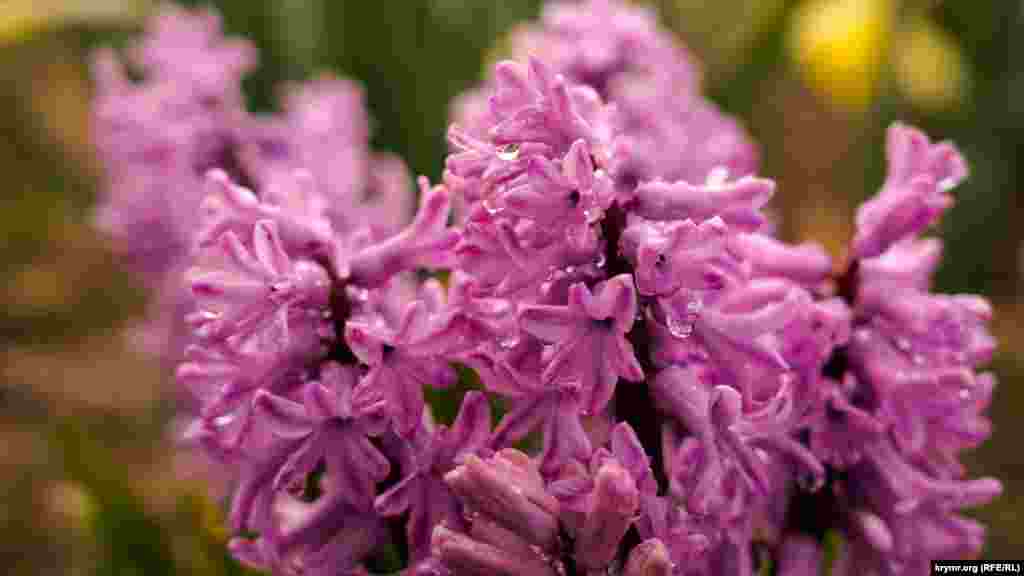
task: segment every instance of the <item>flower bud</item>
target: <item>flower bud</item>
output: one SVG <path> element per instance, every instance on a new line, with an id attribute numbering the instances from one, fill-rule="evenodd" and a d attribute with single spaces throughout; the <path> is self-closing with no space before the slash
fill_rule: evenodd
<path id="1" fill-rule="evenodd" d="M 639 505 L 639 493 L 633 479 L 627 471 L 614 461 L 609 461 L 604 464 L 596 474 L 593 497 L 593 507 L 587 516 L 580 533 L 575 542 L 575 551 L 578 563 L 590 569 L 597 569 L 607 566 L 614 558 L 618 550 L 620 541 L 632 523 Z"/>
<path id="2" fill-rule="evenodd" d="M 553 548 L 558 538 L 558 502 L 544 491 L 543 482 L 536 469 L 525 454 L 514 450 L 504 450 L 485 461 L 474 455 L 467 456 L 463 465 L 445 475 L 445 480 L 453 491 L 472 509 L 489 517 L 499 524 L 530 542 L 547 549 Z"/>

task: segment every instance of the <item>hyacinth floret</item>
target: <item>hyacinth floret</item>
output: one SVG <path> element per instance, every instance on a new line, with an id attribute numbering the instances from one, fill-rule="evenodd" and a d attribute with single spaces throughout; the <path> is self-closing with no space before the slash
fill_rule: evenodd
<path id="1" fill-rule="evenodd" d="M 980 296 L 930 293 L 930 278 L 941 258 L 941 241 L 921 236 L 951 205 L 968 166 L 954 146 L 897 123 L 887 133 L 888 174 L 880 192 L 858 211 L 849 259 L 840 266 L 817 244 L 792 245 L 774 236 L 765 209 L 776 183 L 756 175 L 757 153 L 740 126 L 700 95 L 699 68 L 648 11 L 613 0 L 549 3 L 540 21 L 514 32 L 514 59 L 498 63 L 485 84 L 456 100 L 442 185 L 420 178 L 418 207 L 402 161 L 370 150 L 360 88 L 333 76 L 288 87 L 280 115 L 256 116 L 242 108 L 241 77 L 256 64 L 252 46 L 223 36 L 213 11 L 162 7 L 126 61 L 142 80 L 132 80 L 110 50 L 97 55 L 96 144 L 106 168 L 106 190 L 95 219 L 156 294 L 145 340 L 171 366 L 182 391 L 182 449 L 200 451 L 230 473 L 230 550 L 240 563 L 286 575 L 368 574 L 397 569 L 408 575 L 750 576 L 771 557 L 777 575 L 811 575 L 823 569 L 825 539 L 836 533 L 845 541 L 831 573 L 907 574 L 924 572 L 930 559 L 974 556 L 983 544 L 984 527 L 958 511 L 990 501 L 1003 490 L 995 478 L 968 479 L 958 456 L 986 440 L 992 428 L 984 414 L 997 381 L 982 369 L 994 353 L 990 305 Z M 427 398 L 441 394 L 460 404 L 453 422 L 444 422 Z"/>

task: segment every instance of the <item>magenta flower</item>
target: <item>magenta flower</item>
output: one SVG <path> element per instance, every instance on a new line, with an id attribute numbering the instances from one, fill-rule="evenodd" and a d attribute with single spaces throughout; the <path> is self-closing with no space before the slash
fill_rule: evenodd
<path id="1" fill-rule="evenodd" d="M 427 300 L 419 300 L 408 305 L 397 326 L 391 327 L 381 322 L 370 322 L 366 319 L 353 319 L 346 324 L 345 339 L 359 360 L 368 366 L 369 370 L 364 377 L 364 385 L 383 391 L 400 434 L 406 436 L 412 433 L 422 417 L 424 405 L 423 386 L 445 389 L 455 383 L 456 377 L 454 370 L 438 355 L 459 348 L 463 339 L 459 324 L 429 308 Z"/>
<path id="2" fill-rule="evenodd" d="M 664 223 L 638 219 L 623 231 L 622 241 L 623 251 L 634 265 L 638 291 L 645 296 L 671 296 L 683 289 L 688 292 L 717 291 L 727 286 L 737 284 L 746 279 L 747 273 L 738 256 L 729 247 L 734 238 L 721 218 L 713 218 L 699 223 L 689 219 Z"/>
<path id="3" fill-rule="evenodd" d="M 232 231 L 225 232 L 209 256 L 209 264 L 193 267 L 188 276 L 188 283 L 194 296 L 197 309 L 187 320 L 199 338 L 208 341 L 216 341 L 253 333 L 279 315 L 286 329 L 297 322 L 318 323 L 328 304 L 331 278 L 321 265 L 309 260 L 293 260 L 286 252 L 278 235 L 276 225 L 271 221 L 260 221 L 254 227 L 250 241 L 245 243 Z"/>
<path id="4" fill-rule="evenodd" d="M 980 296 L 930 294 L 931 277 L 942 257 L 941 241 L 918 237 L 953 203 L 949 191 L 967 175 L 966 162 L 949 143 L 934 144 L 919 130 L 897 124 L 889 130 L 888 175 L 879 194 L 859 209 L 849 262 L 840 270 L 817 244 L 792 245 L 774 236 L 767 206 L 776 184 L 756 175 L 758 153 L 741 126 L 700 95 L 699 68 L 684 47 L 658 26 L 653 12 L 614 0 L 549 3 L 539 22 L 512 33 L 513 60 L 498 63 L 483 88 L 458 98 L 441 186 L 420 178 L 417 208 L 402 160 L 372 151 L 362 89 L 347 79 L 325 77 L 285 89 L 280 113 L 255 116 L 244 110 L 240 81 L 256 61 L 250 44 L 222 37 L 216 13 L 163 7 L 123 64 L 109 51 L 97 53 L 94 128 L 106 184 L 94 221 L 113 237 L 124 260 L 156 293 L 149 318 L 131 331 L 174 372 L 183 393 L 179 431 L 184 448 L 202 451 L 232 482 L 229 549 L 242 564 L 283 575 L 363 575 L 386 554 L 398 553 L 406 576 L 500 575 L 752 576 L 771 558 L 779 575 L 816 575 L 826 562 L 822 541 L 830 532 L 844 535 L 833 574 L 924 573 L 931 559 L 977 555 L 985 527 L 959 514 L 1002 493 L 998 479 L 969 477 L 959 454 L 983 443 L 992 430 L 986 415 L 997 380 L 983 368 L 995 351 L 990 304 Z M 468 389 L 452 426 L 435 423 L 426 388 L 449 396 Z M 504 412 L 492 428 L 491 402 Z"/>
<path id="5" fill-rule="evenodd" d="M 403 480 L 376 498 L 375 508 L 382 516 L 394 516 L 408 511 L 409 515 L 406 527 L 411 557 L 414 562 L 430 558 L 431 534 L 435 526 L 442 524 L 455 528 L 462 528 L 461 509 L 444 480 L 445 475 L 462 462 L 468 455 L 480 453 L 484 448 L 490 435 L 491 419 L 488 401 L 482 393 L 471 391 L 464 398 L 458 415 L 452 427 L 429 425 L 419 429 L 409 445 L 405 446 L 401 457 Z"/>
<path id="6" fill-rule="evenodd" d="M 533 431 L 540 430 L 544 444 L 538 457 L 540 470 L 549 476 L 556 474 L 564 463 L 573 460 L 587 461 L 593 452 L 593 445 L 585 429 L 581 415 L 580 387 L 572 383 L 554 382 L 542 384 L 541 345 L 537 340 L 525 340 L 506 353 L 505 358 L 493 363 L 481 356 L 472 359 L 471 365 L 481 374 L 482 382 L 492 391 L 508 398 L 511 406 L 494 431 L 491 442 L 497 448 L 509 447 Z"/>
<path id="7" fill-rule="evenodd" d="M 240 94 L 239 78 L 254 69 L 257 57 L 253 46 L 246 41 L 222 38 L 220 15 L 209 9 L 192 12 L 176 6 L 170 5 L 164 7 L 153 20 L 150 30 L 132 49 L 134 60 L 148 72 L 165 78 L 186 80 L 195 85 L 201 98 L 214 98 L 223 94 Z"/>
<path id="8" fill-rule="evenodd" d="M 558 228 L 573 226 L 585 226 L 597 219 L 610 204 L 613 197 L 613 183 L 607 174 L 595 170 L 587 144 L 581 139 L 572 144 L 560 168 L 542 156 L 531 157 L 527 168 L 523 175 L 507 184 L 507 192 L 503 195 L 504 206 L 510 214 L 533 220 L 542 226 Z"/>
<path id="9" fill-rule="evenodd" d="M 254 408 L 261 424 L 265 423 L 275 437 L 302 442 L 282 467 L 274 483 L 279 488 L 300 484 L 321 462 L 325 463 L 332 488 L 352 506 L 363 510 L 367 509 L 374 496 L 375 484 L 386 477 L 390 469 L 389 460 L 368 440 L 386 431 L 386 403 L 380 391 L 358 384 L 354 369 L 335 364 L 327 364 L 321 368 L 320 381 L 311 381 L 302 389 L 302 403 L 261 391 L 254 399 Z"/>
<path id="10" fill-rule="evenodd" d="M 443 185 L 430 188 L 428 181 L 421 177 L 419 181 L 421 196 L 420 207 L 412 223 L 401 231 L 383 241 L 366 246 L 350 254 L 336 253 L 338 275 L 366 288 L 378 287 L 402 270 L 418 267 L 431 268 L 445 266 L 450 259 L 449 250 L 458 240 L 457 234 L 446 226 L 450 208 L 449 194 Z"/>
<path id="11" fill-rule="evenodd" d="M 898 240 L 921 232 L 936 221 L 941 214 L 952 204 L 953 200 L 948 191 L 957 186 L 967 175 L 966 163 L 957 150 L 949 143 L 931 144 L 926 135 L 912 127 L 896 124 L 889 128 L 887 143 L 888 172 L 886 181 L 878 195 L 859 209 L 857 215 L 857 232 L 852 243 L 854 255 L 859 258 L 870 258 L 878 255 Z"/>
<path id="12" fill-rule="evenodd" d="M 720 177 L 716 173 L 704 184 L 691 184 L 684 181 L 671 182 L 655 181 L 638 186 L 635 191 L 636 205 L 634 213 L 647 219 L 660 221 L 689 219 L 701 221 L 716 217 L 720 218 L 728 225 L 747 232 L 756 231 L 766 223 L 760 211 L 775 192 L 773 181 L 748 176 L 729 182 L 724 174 Z"/>
<path id="13" fill-rule="evenodd" d="M 599 284 L 593 292 L 582 284 L 574 284 L 570 290 L 568 306 L 533 305 L 524 308 L 520 315 L 520 323 L 523 330 L 552 345 L 545 352 L 543 380 L 547 382 L 572 383 L 581 389 L 583 413 L 595 414 L 605 407 L 614 392 L 614 388 L 619 377 L 636 382 L 644 379 L 644 373 L 626 336 L 632 327 L 637 310 L 636 294 L 630 278 L 624 274 Z"/>

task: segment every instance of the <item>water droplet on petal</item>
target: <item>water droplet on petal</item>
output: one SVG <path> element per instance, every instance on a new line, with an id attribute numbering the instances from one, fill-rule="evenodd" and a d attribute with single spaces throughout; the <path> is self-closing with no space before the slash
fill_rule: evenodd
<path id="1" fill-rule="evenodd" d="M 514 161 L 519 157 L 520 147 L 517 143 L 511 143 L 500 147 L 496 151 L 497 155 L 501 160 L 508 161 Z"/>
<path id="2" fill-rule="evenodd" d="M 672 336 L 679 339 L 685 339 L 691 336 L 693 331 L 693 324 L 684 318 L 680 318 L 673 314 L 669 314 L 666 319 L 667 326 Z"/>
<path id="3" fill-rule="evenodd" d="M 575 274 L 576 270 L 576 266 L 568 265 L 564 270 L 565 274 L 567 275 L 571 275 Z"/>
<path id="4" fill-rule="evenodd" d="M 214 418 L 213 422 L 215 426 L 219 427 L 223 427 L 231 424 L 235 419 L 235 414 L 227 414 Z"/>
<path id="5" fill-rule="evenodd" d="M 911 343 L 907 338 L 903 337 L 898 337 L 895 342 L 896 347 L 901 351 L 906 352 L 911 349 Z"/>
<path id="6" fill-rule="evenodd" d="M 904 515 L 908 514 L 914 511 L 919 505 L 919 501 L 914 499 L 908 499 L 900 502 L 895 505 L 894 510 L 897 514 Z"/>
<path id="7" fill-rule="evenodd" d="M 607 262 L 607 258 L 603 252 L 598 254 L 594 264 L 598 269 L 602 269 L 606 266 Z"/>
<path id="8" fill-rule="evenodd" d="M 709 172 L 706 178 L 706 185 L 713 187 L 717 187 L 723 185 L 727 180 L 729 176 L 729 171 L 727 167 L 723 166 L 717 166 Z"/>
<path id="9" fill-rule="evenodd" d="M 911 359 L 913 364 L 920 366 L 925 364 L 925 359 L 923 355 L 919 354 L 914 354 Z"/>
<path id="10" fill-rule="evenodd" d="M 939 181 L 937 185 L 940 191 L 944 192 L 956 187 L 957 183 L 956 179 L 952 177 L 946 177 Z"/>
<path id="11" fill-rule="evenodd" d="M 502 349 L 506 349 L 506 350 L 514 348 L 519 342 L 518 336 L 511 336 L 500 341 L 499 345 Z"/>
<path id="12" fill-rule="evenodd" d="M 485 198 L 482 202 L 483 206 L 488 213 L 492 215 L 498 214 L 503 210 L 503 206 L 501 204 L 494 195 Z"/>
<path id="13" fill-rule="evenodd" d="M 357 287 L 351 287 L 350 290 L 350 294 L 352 299 L 359 302 L 367 302 L 369 299 L 369 290 L 365 288 Z"/>

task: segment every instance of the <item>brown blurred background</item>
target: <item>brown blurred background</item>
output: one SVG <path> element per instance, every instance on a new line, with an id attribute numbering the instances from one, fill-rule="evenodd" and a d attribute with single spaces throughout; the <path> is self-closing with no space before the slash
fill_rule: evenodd
<path id="1" fill-rule="evenodd" d="M 91 87 L 86 64 L 89 51 L 100 45 L 122 46 L 153 5 L 145 0 L 0 0 L 0 277 L 0 496 L 0 565 L 7 574 L 143 575 L 243 573 L 224 556 L 221 509 L 200 480 L 187 478 L 191 464 L 174 455 L 164 435 L 173 407 L 170 385 L 158 364 L 127 347 L 123 334 L 144 312 L 147 297 L 88 224 L 98 170 L 89 142 L 88 121 Z M 1001 382 L 991 414 L 996 428 L 992 441 L 968 457 L 973 473 L 998 476 L 1007 484 L 1005 497 L 974 514 L 990 525 L 988 558 L 1021 558 L 1024 540 L 1017 514 L 1024 513 L 1024 459 L 1016 442 L 1024 430 L 1024 393 L 1016 382 L 1024 372 L 1024 308 L 1018 299 L 1024 280 L 1018 161 L 1024 153 L 1024 66 L 1013 57 L 1024 53 L 1024 4 L 1015 0 L 716 0 L 661 0 L 655 3 L 663 18 L 703 60 L 706 89 L 726 110 L 743 118 L 764 151 L 764 173 L 780 181 L 775 204 L 788 240 L 820 240 L 838 258 L 851 232 L 854 206 L 878 188 L 884 173 L 884 128 L 896 118 L 920 125 L 935 138 L 954 138 L 971 162 L 972 178 L 955 192 L 959 202 L 941 226 L 947 257 L 937 283 L 944 292 L 981 292 L 994 301 L 1000 351 L 993 364 Z M 261 48 L 262 68 L 245 85 L 253 108 L 271 109 L 275 85 L 332 69 L 364 82 L 375 121 L 375 145 L 403 155 L 415 171 L 437 179 L 442 165 L 446 106 L 450 98 L 476 81 L 510 26 L 537 15 L 539 1 L 433 0 L 305 0 L 225 0 L 213 3 L 224 13 L 227 31 L 252 38 Z"/>

